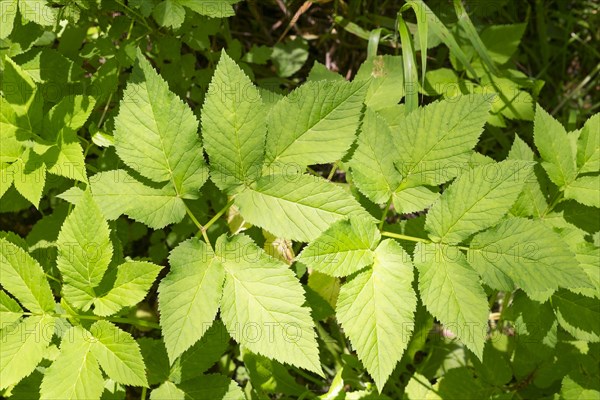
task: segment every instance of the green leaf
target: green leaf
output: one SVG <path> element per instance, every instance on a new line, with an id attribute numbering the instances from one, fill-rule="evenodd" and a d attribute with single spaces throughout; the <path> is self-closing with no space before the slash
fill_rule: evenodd
<path id="1" fill-rule="evenodd" d="M 215 374 L 208 374 L 189 381 L 184 382 L 178 386 L 185 394 L 185 400 L 245 400 L 244 394 L 236 382 L 223 375 Z"/>
<path id="2" fill-rule="evenodd" d="M 465 172 L 450 185 L 430 210 L 427 215 L 426 226 L 432 240 L 450 244 L 460 243 L 473 234 L 495 224 L 506 214 L 521 192 L 525 181 L 529 178 L 532 170 L 532 164 L 523 161 L 508 160 L 498 163 L 488 164 L 477 167 Z"/>
<path id="3" fill-rule="evenodd" d="M 347 276 L 373 263 L 374 257 L 374 250 L 381 237 L 376 226 L 372 220 L 356 217 L 350 217 L 349 219 L 339 221 L 333 224 L 315 240 L 305 247 L 296 260 L 317 271 L 334 276 Z"/>
<path id="4" fill-rule="evenodd" d="M 586 176 L 580 177 L 573 181 L 565 188 L 564 195 L 565 199 L 573 199 L 582 204 L 593 207 L 600 208 L 600 175 L 593 176 Z"/>
<path id="5" fill-rule="evenodd" d="M 124 385 L 143 386 L 149 386 L 146 378 L 144 362 L 138 345 L 131 335 L 123 331 L 112 324 L 106 321 L 101 320 L 93 324 L 90 331 L 96 340 L 92 342 L 90 350 L 108 376 L 113 380 Z"/>
<path id="6" fill-rule="evenodd" d="M 31 149 L 26 149 L 21 155 L 17 161 L 10 165 L 9 172 L 13 176 L 15 189 L 24 197 L 29 201 L 37 208 L 41 199 L 46 180 L 46 166 L 43 162 L 43 159 Z"/>
<path id="7" fill-rule="evenodd" d="M 56 18 L 55 11 L 46 0 L 19 0 L 19 10 L 24 19 L 43 26 L 53 26 L 56 22 Z"/>
<path id="8" fill-rule="evenodd" d="M 20 319 L 23 315 L 23 310 L 16 301 L 7 294 L 4 290 L 0 290 L 0 330 L 8 327 Z"/>
<path id="9" fill-rule="evenodd" d="M 51 341 L 54 330 L 55 318 L 45 315 L 43 316 L 34 316 L 24 319 L 19 323 L 12 326 L 3 327 L 0 333 L 0 372 L 0 390 L 16 384 L 22 379 L 32 373 L 43 357 L 44 351 Z"/>
<path id="10" fill-rule="evenodd" d="M 469 265 L 463 253 L 456 247 L 437 244 L 427 244 L 419 243 L 416 247 L 414 258 L 414 263 L 419 272 L 419 290 L 422 300 L 428 311 L 459 338 L 477 357 L 481 360 L 488 323 L 488 307 L 487 298 L 481 285 L 477 274 Z"/>
<path id="11" fill-rule="evenodd" d="M 109 228 L 100 211 L 90 193 L 86 191 L 72 212 L 66 219 L 62 227 L 57 240 L 58 249 L 57 266 L 63 277 L 64 284 L 63 291 L 64 298 L 77 308 L 88 309 L 95 296 L 94 288 L 101 282 L 111 260 L 113 252 Z"/>
<path id="12" fill-rule="evenodd" d="M 571 288 L 589 287 L 588 278 L 581 268 L 575 256 L 560 236 L 538 220 L 516 218 L 507 220 L 488 230 L 478 234 L 472 239 L 468 255 L 469 262 L 489 286 L 495 289 L 510 291 L 514 290 L 514 284 L 529 294 L 547 290 L 555 291 L 558 287 Z"/>
<path id="13" fill-rule="evenodd" d="M 185 351 L 175 363 L 171 369 L 169 379 L 174 382 L 181 382 L 196 378 L 208 370 L 219 361 L 227 349 L 231 339 L 224 325 L 220 320 L 216 320 L 208 330 L 204 334 L 202 338 L 191 347 Z"/>
<path id="14" fill-rule="evenodd" d="M 17 126 L 31 133 L 37 133 L 41 132 L 43 111 L 42 110 L 43 102 L 42 96 L 39 92 L 35 83 L 30 76 L 17 65 L 14 61 L 7 57 L 4 57 L 4 67 L 1 84 L 4 99 L 9 103 L 14 114 Z M 3 109 L 2 114 L 6 113 Z"/>
<path id="15" fill-rule="evenodd" d="M 294 378 L 282 364 L 262 356 L 246 351 L 243 354 L 244 365 L 249 375 L 251 384 L 253 388 L 259 389 L 268 393 L 280 393 L 290 396 L 299 396 L 308 390 L 296 382 Z"/>
<path id="16" fill-rule="evenodd" d="M 469 95 L 462 96 L 439 102 L 435 102 L 414 112 L 400 120 L 394 136 L 399 160 L 396 164 L 403 175 L 406 182 L 404 187 L 409 187 L 421 184 L 436 185 L 443 183 L 453 178 L 453 172 L 463 161 L 464 157 L 476 144 L 488 117 L 492 98 L 488 95 Z"/>
<path id="17" fill-rule="evenodd" d="M 242 192 L 236 196 L 235 203 L 239 208 L 242 215 L 248 222 L 261 227 L 278 237 L 301 241 L 309 241 L 314 239 L 334 222 L 350 216 L 359 215 L 369 216 L 366 212 L 350 194 L 339 187 L 322 179 L 305 175 L 273 175 L 260 178 L 253 187 Z"/>
<path id="18" fill-rule="evenodd" d="M 148 291 L 154 282 L 162 267 L 148 262 L 133 261 L 129 261 L 122 264 L 117 267 L 116 279 L 111 289 L 104 295 L 94 300 L 94 314 L 102 316 L 107 316 L 115 313 L 125 307 L 130 307 L 135 305 L 144 299 Z"/>
<path id="19" fill-rule="evenodd" d="M 290 268 L 281 261 L 270 257 L 248 237 L 243 235 L 237 235 L 229 240 L 223 235 L 216 242 L 216 254 L 227 272 L 221 300 L 221 317 L 229 332 L 236 341 L 253 352 L 289 364 L 322 374 L 313 323 L 309 308 L 302 306 L 305 302 L 304 292 L 300 283 Z"/>
<path id="20" fill-rule="evenodd" d="M 68 400 L 87 399 L 92 400 L 99 399 L 104 389 L 104 380 L 96 359 L 90 351 L 93 345 L 91 334 L 79 325 L 68 330 L 63 337 L 59 356 L 45 372 L 40 390 L 40 400 L 50 400 L 61 399 Z"/>
<path id="21" fill-rule="evenodd" d="M 439 198 L 440 194 L 434 189 L 424 186 L 419 186 L 399 190 L 394 192 L 392 198 L 395 211 L 398 213 L 406 214 L 421 211 L 429 207 Z"/>
<path id="22" fill-rule="evenodd" d="M 0 25 L 0 39 L 4 39 L 11 34 L 14 26 L 14 21 L 17 14 L 17 8 L 18 0 L 0 0 L 0 9 L 2 12 L 2 22 Z"/>
<path id="23" fill-rule="evenodd" d="M 174 0 L 178 3 L 201 15 L 204 15 L 211 18 L 223 18 L 235 15 L 234 9 L 231 6 L 242 0 L 212 0 L 209 2 L 199 2 L 195 0 Z"/>
<path id="24" fill-rule="evenodd" d="M 55 303 L 53 295 L 43 270 L 36 260 L 31 257 L 27 252 L 4 238 L 0 238 L 0 283 L 5 290 L 13 295 L 25 308 L 34 313 L 52 313 L 55 307 Z"/>
<path id="25" fill-rule="evenodd" d="M 234 192 L 237 186 L 251 183 L 260 176 L 264 157 L 266 134 L 266 109 L 263 105 L 259 91 L 254 86 L 251 81 L 232 59 L 223 51 L 210 85 L 202 111 L 202 132 L 205 148 L 210 160 L 211 178 L 219 188 L 229 193 Z"/>
<path id="26" fill-rule="evenodd" d="M 398 104 L 404 96 L 404 80 L 403 61 L 401 56 L 384 55 L 368 58 L 361 66 L 356 75 L 355 80 L 371 80 L 365 99 L 365 104 L 371 109 L 377 111 L 384 108 Z"/>
<path id="27" fill-rule="evenodd" d="M 166 381 L 157 388 L 152 390 L 150 397 L 150 400 L 166 400 L 164 399 L 173 400 L 186 400 L 186 394 L 173 383 L 168 381 Z"/>
<path id="28" fill-rule="evenodd" d="M 154 229 L 160 229 L 170 224 L 180 222 L 186 214 L 185 205 L 183 199 L 179 198 L 174 188 L 169 184 L 163 186 L 159 185 L 149 186 L 139 181 L 125 170 L 113 170 L 99 173 L 90 178 L 92 194 L 107 219 L 113 220 L 124 214 L 135 220 L 143 223 Z"/>
<path id="29" fill-rule="evenodd" d="M 598 113 L 589 118 L 582 129 L 577 142 L 577 165 L 580 173 L 597 173 L 600 169 L 600 113 Z"/>
<path id="30" fill-rule="evenodd" d="M 372 110 L 367 109 L 362 124 L 357 147 L 349 164 L 352 172 L 352 181 L 362 193 L 375 203 L 384 204 L 389 200 L 393 193 L 400 184 L 402 177 L 393 164 L 398 153 L 389 127 L 385 120 Z"/>
<path id="31" fill-rule="evenodd" d="M 578 371 L 573 371 L 567 376 L 563 378 L 560 395 L 564 399 L 576 399 L 580 400 L 589 399 L 600 399 L 600 386 L 594 377 L 587 377 Z"/>
<path id="32" fill-rule="evenodd" d="M 411 334 L 417 300 L 412 285 L 413 277 L 413 267 L 408 255 L 397 242 L 387 239 L 376 248 L 373 266 L 353 277 L 342 286 L 337 305 L 337 317 L 367 370 L 374 379 L 378 389 L 382 391 L 385 384 L 407 346 Z"/>
<path id="33" fill-rule="evenodd" d="M 552 295 L 552 304 L 561 327 L 563 328 L 577 339 L 590 342 L 600 342 L 600 304 L 597 299 L 576 294 L 566 290 L 561 290 Z"/>
<path id="34" fill-rule="evenodd" d="M 200 339 L 212 323 L 217 313 L 222 292 L 222 286 L 225 279 L 223 269 L 218 259 L 207 245 L 196 238 L 192 238 L 182 243 L 171 251 L 169 258 L 171 270 L 167 276 L 161 281 L 159 288 L 159 309 L 161 316 L 160 322 L 169 358 L 172 362 L 187 349 Z"/>
<path id="35" fill-rule="evenodd" d="M 480 38 L 492 60 L 496 63 L 500 65 L 507 63 L 517 49 L 519 45 L 527 24 L 523 23 L 522 24 L 492 25 L 485 28 L 481 33 Z M 497 40 L 500 36 L 503 40 Z"/>
<path id="36" fill-rule="evenodd" d="M 197 198 L 199 189 L 207 179 L 207 170 L 203 157 L 203 152 L 198 133 L 198 122 L 190 108 L 169 89 L 168 85 L 151 66 L 139 49 L 136 63 L 121 102 L 119 113 L 115 119 L 115 147 L 120 158 L 130 167 L 145 177 L 156 182 L 169 181 L 175 189 L 178 198 Z"/>
<path id="37" fill-rule="evenodd" d="M 157 4 L 152 13 L 153 17 L 160 26 L 167 27 L 171 27 L 176 29 L 180 27 L 184 21 L 185 17 L 185 10 L 182 5 L 181 6 L 177 0 L 165 0 Z"/>
<path id="38" fill-rule="evenodd" d="M 549 178 L 560 187 L 566 186 L 574 180 L 577 174 L 577 170 L 575 158 L 572 149 L 571 144 L 564 127 L 544 110 L 538 105 L 536 108 L 534 123 L 534 142 L 543 160 L 542 165 L 548 174 Z"/>
<path id="39" fill-rule="evenodd" d="M 321 80 L 306 83 L 279 101 L 271 110 L 267 119 L 268 130 L 265 168 L 271 172 L 276 172 L 289 166 L 300 169 L 308 165 L 334 162 L 342 158 L 355 140 L 368 83 L 364 81 L 350 83 L 338 81 Z"/>

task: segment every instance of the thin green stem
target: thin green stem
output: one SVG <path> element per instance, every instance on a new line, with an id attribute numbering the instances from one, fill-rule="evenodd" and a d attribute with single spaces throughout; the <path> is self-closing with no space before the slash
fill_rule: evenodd
<path id="1" fill-rule="evenodd" d="M 200 231 L 204 230 L 203 229 L 203 227 L 198 220 L 193 214 L 185 202 L 184 203 L 184 204 L 186 211 L 187 214 Z"/>
<path id="2" fill-rule="evenodd" d="M 141 400 L 146 400 L 147 390 L 148 389 L 144 386 L 143 388 L 142 386 Z"/>
<path id="3" fill-rule="evenodd" d="M 234 199 L 230 199 L 226 205 L 205 224 L 203 230 L 205 231 L 209 229 L 234 203 Z"/>
<path id="4" fill-rule="evenodd" d="M 84 320 L 92 320 L 96 321 L 105 320 L 117 323 L 123 323 L 143 327 L 156 329 L 160 329 L 160 325 L 154 322 L 145 320 L 132 318 L 114 317 L 104 317 L 92 315 L 83 315 L 75 314 L 77 315 L 53 313 L 52 316 L 56 318 L 62 318 L 66 319 L 70 318 Z M 29 316 L 38 316 L 42 314 L 26 312 L 22 315 Z"/>
<path id="5" fill-rule="evenodd" d="M 390 198 L 386 205 L 384 211 L 383 209 L 383 214 L 378 226 L 379 230 L 381 231 L 392 203 L 393 198 L 390 197 Z"/>
<path id="6" fill-rule="evenodd" d="M 331 181 L 331 180 L 335 174 L 336 170 L 337 172 L 337 167 L 338 163 L 337 160 L 334 164 L 333 162 L 332 168 L 327 178 L 327 180 Z"/>
<path id="7" fill-rule="evenodd" d="M 427 243 L 431 243 L 431 241 L 427 239 L 415 237 L 412 236 L 395 233 L 394 232 L 382 231 L 381 234 L 383 236 L 403 240 L 415 242 Z"/>
<path id="8" fill-rule="evenodd" d="M 546 209 L 543 213 L 541 217 L 543 218 L 544 217 L 550 212 L 554 209 L 562 199 L 562 192 L 558 191 L 555 195 L 553 199 Z"/>

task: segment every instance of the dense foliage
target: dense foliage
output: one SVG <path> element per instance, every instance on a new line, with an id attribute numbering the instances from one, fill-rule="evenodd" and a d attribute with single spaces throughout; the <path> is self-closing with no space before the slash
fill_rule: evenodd
<path id="1" fill-rule="evenodd" d="M 600 399 L 600 100 L 593 86 L 600 71 L 594 40 L 600 39 L 600 11 L 594 1 L 569 10 L 565 2 L 527 5 L 506 0 L 486 3 L 411 0 L 406 3 L 352 1 L 122 0 L 0 0 L 0 394 L 7 399 L 464 399 Z M 573 54 L 570 73 L 556 71 Z"/>

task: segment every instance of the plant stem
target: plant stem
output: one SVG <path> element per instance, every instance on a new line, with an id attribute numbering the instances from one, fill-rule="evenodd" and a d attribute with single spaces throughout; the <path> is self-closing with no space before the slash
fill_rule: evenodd
<path id="1" fill-rule="evenodd" d="M 141 400 L 146 400 L 147 390 L 148 389 L 144 386 L 143 388 L 142 386 Z"/>
<path id="2" fill-rule="evenodd" d="M 92 320 L 96 321 L 105 320 L 117 323 L 123 323 L 143 327 L 156 329 L 160 329 L 160 325 L 157 323 L 140 319 L 131 318 L 115 317 L 104 317 L 92 315 L 79 315 L 63 314 L 53 313 L 52 316 L 56 318 L 62 318 L 66 319 L 71 318 L 85 320 Z M 43 314 L 29 313 L 31 312 L 26 312 L 22 315 L 31 316 L 38 316 Z"/>
<path id="3" fill-rule="evenodd" d="M 204 228 L 203 227 L 198 220 L 193 214 L 185 202 L 184 203 L 184 204 L 186 211 L 187 214 L 200 231 Z"/>
<path id="4" fill-rule="evenodd" d="M 407 235 L 399 234 L 393 232 L 383 231 L 381 233 L 382 237 L 383 236 L 404 240 L 415 242 L 427 243 L 431 243 L 431 241 L 427 239 L 420 238 Z"/>
<path id="5" fill-rule="evenodd" d="M 204 225 L 203 230 L 205 231 L 209 229 L 227 210 L 228 209 L 233 205 L 234 201 L 234 199 L 230 199 L 226 205 L 214 216 Z"/>
<path id="6" fill-rule="evenodd" d="M 378 227 L 380 231 L 382 230 L 383 226 L 383 225 L 385 221 L 391 205 L 392 203 L 393 198 L 391 196 L 390 198 L 386 205 L 384 211 L 383 209 L 383 214 Z"/>
<path id="7" fill-rule="evenodd" d="M 337 160 L 334 164 L 333 162 L 332 168 L 327 178 L 327 180 L 331 181 L 331 180 L 335 174 L 335 173 L 337 170 L 337 162 L 338 164 Z"/>

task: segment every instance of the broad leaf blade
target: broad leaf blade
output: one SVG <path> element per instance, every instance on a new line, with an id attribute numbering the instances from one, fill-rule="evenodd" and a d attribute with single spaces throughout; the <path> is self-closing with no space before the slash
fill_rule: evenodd
<path id="1" fill-rule="evenodd" d="M 207 172 L 203 157 L 203 152 L 198 134 L 198 121 L 189 107 L 169 90 L 168 84 L 155 71 L 142 53 L 138 50 L 136 63 L 122 100 L 119 113 L 115 120 L 115 147 L 119 156 L 124 162 L 143 176 L 156 182 L 170 181 L 175 189 L 178 197 L 197 197 L 199 189 L 207 179 Z"/>
<path id="2" fill-rule="evenodd" d="M 513 283 L 529 294 L 547 290 L 555 291 L 558 287 L 571 288 L 581 288 L 589 285 L 587 276 L 579 266 L 575 256 L 560 236 L 538 220 L 516 218 L 505 221 L 494 227 L 475 236 L 472 241 L 468 254 L 468 259 L 470 263 L 481 276 L 486 284 L 495 289 L 513 291 Z"/>
<path id="3" fill-rule="evenodd" d="M 393 140 L 392 133 L 386 121 L 372 110 L 367 109 L 362 124 L 358 140 L 358 145 L 349 164 L 352 172 L 352 180 L 363 194 L 375 203 L 385 204 L 399 185 L 402 177 L 394 165 L 397 156 L 397 150 Z"/>
<path id="4" fill-rule="evenodd" d="M 322 374 L 313 322 L 308 308 L 303 306 L 305 299 L 302 287 L 292 270 L 284 263 L 267 255 L 264 251 L 254 244 L 250 238 L 242 235 L 238 235 L 229 240 L 221 235 L 216 244 L 216 252 L 226 271 L 226 278 L 221 301 L 221 316 L 225 325 L 235 340 L 253 352 L 270 358 Z"/>
<path id="5" fill-rule="evenodd" d="M 92 400 L 99 399 L 104 389 L 104 380 L 96 359 L 90 352 L 93 343 L 90 333 L 81 327 L 77 326 L 66 332 L 61 343 L 61 347 L 59 356 L 46 371 L 40 390 L 40 400 L 51 400 L 60 399 L 69 400 L 88 399 Z"/>
<path id="6" fill-rule="evenodd" d="M 577 142 L 577 164 L 579 173 L 597 173 L 600 169 L 600 113 L 593 116 L 587 121 L 582 129 Z"/>
<path id="7" fill-rule="evenodd" d="M 159 273 L 162 267 L 148 262 L 133 261 L 129 261 L 118 266 L 116 278 L 112 288 L 104 296 L 94 299 L 94 314 L 102 316 L 107 316 L 115 313 L 125 307 L 131 307 L 143 300 Z"/>
<path id="8" fill-rule="evenodd" d="M 0 339 L 2 344 L 0 347 L 0 390 L 16 384 L 22 379 L 31 373 L 42 359 L 44 351 L 50 342 L 54 331 L 55 318 L 45 315 L 43 316 L 33 316 L 25 319 L 16 325 L 4 327 L 0 332 Z"/>
<path id="9" fill-rule="evenodd" d="M 399 125 L 394 135 L 396 142 L 399 160 L 396 164 L 407 182 L 403 185 L 408 187 L 420 184 L 437 185 L 452 179 L 452 171 L 457 168 L 457 163 L 462 162 L 465 154 L 472 150 L 477 142 L 488 116 L 492 97 L 483 95 L 468 95 L 433 103 L 417 110 L 399 121 Z"/>
<path id="10" fill-rule="evenodd" d="M 177 196 L 177 192 L 171 184 L 167 184 L 161 187 L 151 187 L 139 181 L 124 170 L 114 170 L 97 174 L 90 178 L 93 196 L 107 219 L 112 220 L 124 214 L 135 220 L 143 223 L 154 229 L 159 229 L 182 220 L 186 213 L 183 199 Z"/>
<path id="11" fill-rule="evenodd" d="M 108 376 L 113 380 L 121 384 L 137 386 L 147 386 L 148 384 L 145 373 L 145 368 L 143 359 L 138 345 L 132 336 L 106 321 L 101 320 L 92 325 L 90 331 L 96 340 L 92 342 L 90 350 Z"/>
<path id="12" fill-rule="evenodd" d="M 16 301 L 7 294 L 4 290 L 0 290 L 0 330 L 11 326 L 15 322 L 19 320 L 23 315 L 23 310 Z"/>
<path id="13" fill-rule="evenodd" d="M 109 228 L 99 208 L 94 201 L 90 193 L 86 191 L 75 207 L 73 212 L 67 217 L 62 227 L 57 240 L 59 251 L 57 261 L 57 266 L 61 273 L 65 284 L 64 295 L 67 301 L 79 308 L 88 308 L 95 296 L 94 289 L 101 281 L 111 260 L 113 252 Z"/>
<path id="14" fill-rule="evenodd" d="M 542 165 L 548 174 L 549 178 L 560 187 L 566 186 L 574 180 L 577 174 L 576 162 L 568 136 L 563 126 L 538 105 L 536 108 L 534 123 L 534 142 L 541 156 L 544 161 Z"/>
<path id="15" fill-rule="evenodd" d="M 278 237 L 301 241 L 309 241 L 314 239 L 334 222 L 353 215 L 364 215 L 368 219 L 369 215 L 349 193 L 331 183 L 321 179 L 304 175 L 287 176 L 283 175 L 273 175 L 260 178 L 254 187 L 247 189 L 236 196 L 235 203 L 239 208 L 242 215 L 248 222 L 264 228 Z"/>
<path id="16" fill-rule="evenodd" d="M 266 158 L 267 168 L 277 171 L 289 165 L 304 167 L 308 165 L 333 162 L 341 159 L 354 141 L 368 84 L 365 80 L 351 83 L 340 81 L 329 81 L 323 80 L 306 83 L 278 102 L 271 110 L 267 119 L 268 129 Z"/>
<path id="17" fill-rule="evenodd" d="M 412 331 L 416 306 L 416 296 L 412 287 L 412 282 L 414 277 L 412 264 L 407 253 L 394 240 L 384 240 L 375 251 L 375 260 L 373 266 L 355 276 L 342 286 L 337 305 L 337 316 L 359 357 L 375 381 L 380 392 L 405 350 Z"/>
<path id="18" fill-rule="evenodd" d="M 565 188 L 564 195 L 565 199 L 573 199 L 582 204 L 593 207 L 600 208 L 600 175 L 596 175 L 594 176 L 583 176 L 576 179 Z"/>
<path id="19" fill-rule="evenodd" d="M 2 237 L 0 240 L 0 283 L 4 289 L 16 297 L 25 308 L 32 312 L 37 313 L 53 312 L 55 307 L 55 303 L 53 295 L 43 270 L 36 260 L 31 257 L 27 252 Z"/>
<path id="20" fill-rule="evenodd" d="M 159 308 L 161 316 L 160 323 L 163 330 L 163 334 L 170 361 L 172 362 L 187 349 L 200 339 L 212 323 L 217 313 L 222 292 L 224 277 L 223 269 L 213 252 L 205 243 L 194 238 L 182 243 L 172 251 L 169 257 L 171 271 L 161 282 L 159 288 Z"/>
<path id="21" fill-rule="evenodd" d="M 458 337 L 477 357 L 481 359 L 487 330 L 488 310 L 487 298 L 481 285 L 477 274 L 469 265 L 465 257 L 458 248 L 437 244 L 428 244 L 418 243 L 415 250 L 414 262 L 419 272 L 419 290 L 422 300 L 428 311 Z"/>
<path id="22" fill-rule="evenodd" d="M 426 228 L 430 233 L 430 237 L 435 241 L 451 244 L 460 243 L 471 235 L 496 223 L 506 214 L 521 192 L 524 183 L 531 174 L 532 166 L 530 162 L 507 160 L 503 162 L 478 166 L 464 173 L 453 183 L 447 189 L 429 211 L 426 221 Z"/>
<path id="23" fill-rule="evenodd" d="M 251 183 L 260 176 L 264 157 L 266 134 L 266 109 L 263 105 L 259 91 L 254 86 L 251 81 L 229 56 L 223 51 L 210 85 L 202 111 L 202 134 L 205 148 L 210 160 L 211 178 L 220 189 L 229 192 L 234 192 L 237 186 Z"/>
<path id="24" fill-rule="evenodd" d="M 374 256 L 374 249 L 381 237 L 377 228 L 373 221 L 358 217 L 350 217 L 349 219 L 336 222 L 316 239 L 303 249 L 297 260 L 308 267 L 320 272 L 335 276 L 347 276 L 371 264 Z"/>

